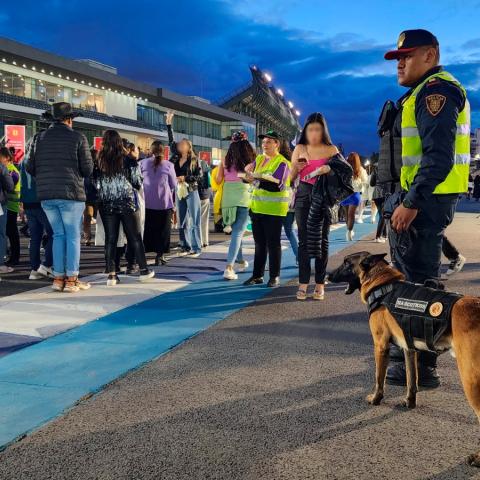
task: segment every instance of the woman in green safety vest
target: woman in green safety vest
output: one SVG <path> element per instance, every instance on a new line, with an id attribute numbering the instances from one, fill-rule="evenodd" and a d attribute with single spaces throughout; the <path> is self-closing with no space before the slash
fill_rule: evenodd
<path id="1" fill-rule="evenodd" d="M 252 230 L 255 243 L 255 252 L 253 272 L 252 276 L 243 285 L 262 284 L 268 253 L 270 277 L 268 287 L 278 287 L 280 283 L 281 255 L 281 233 L 284 218 L 288 212 L 290 195 L 289 184 L 290 164 L 279 152 L 281 137 L 275 131 L 269 131 L 259 137 L 262 141 L 263 154 L 258 156 L 255 161 L 246 168 L 246 181 L 253 184 L 252 198 L 250 212 L 252 223 Z"/>
<path id="2" fill-rule="evenodd" d="M 8 193 L 6 206 L 7 214 L 6 236 L 8 237 L 10 245 L 10 255 L 8 259 L 5 263 L 10 267 L 17 265 L 19 263 L 20 255 L 20 241 L 17 222 L 20 206 L 20 175 L 19 171 L 13 162 L 13 156 L 9 149 L 2 147 L 0 155 L 0 162 L 5 165 L 11 176 L 14 182 L 14 190 Z"/>

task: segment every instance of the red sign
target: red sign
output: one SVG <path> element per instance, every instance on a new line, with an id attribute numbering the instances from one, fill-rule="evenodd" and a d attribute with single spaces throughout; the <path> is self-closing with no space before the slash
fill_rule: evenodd
<path id="1" fill-rule="evenodd" d="M 164 158 L 165 160 L 169 160 L 170 154 L 170 150 L 169 146 L 164 146 Z"/>
<path id="2" fill-rule="evenodd" d="M 200 151 L 199 154 L 199 158 L 204 161 L 208 164 L 210 165 L 211 161 L 211 152 L 204 151 Z"/>
<path id="3" fill-rule="evenodd" d="M 21 125 L 5 125 L 5 131 L 4 129 L 6 143 L 4 144 L 8 147 L 14 147 L 15 151 L 14 162 L 19 163 L 22 159 L 24 155 L 25 151 L 25 126 Z"/>
<path id="4" fill-rule="evenodd" d="M 103 137 L 94 137 L 94 146 L 95 150 L 99 151 L 102 149 L 103 141 Z"/>

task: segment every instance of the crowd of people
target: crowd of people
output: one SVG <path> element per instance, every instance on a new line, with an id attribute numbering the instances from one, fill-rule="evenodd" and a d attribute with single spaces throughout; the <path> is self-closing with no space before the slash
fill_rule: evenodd
<path id="1" fill-rule="evenodd" d="M 331 139 L 326 120 L 322 114 L 314 113 L 308 117 L 292 151 L 290 142 L 272 130 L 260 135 L 262 153 L 258 155 L 244 131 L 234 132 L 225 157 L 214 170 L 197 156 L 190 139 L 174 140 L 173 111 L 166 114 L 170 158 L 166 158 L 163 142 L 157 140 L 152 143 L 149 152 L 145 152 L 113 130 L 105 131 L 100 150 L 90 149 L 86 138 L 72 127 L 77 114 L 68 103 L 56 103 L 42 116 L 52 123 L 49 128 L 35 135 L 21 163 L 16 166 L 12 150 L 0 147 L 0 274 L 12 273 L 20 258 L 20 243 L 17 223 L 20 211 L 28 226 L 31 280 L 52 277 L 54 291 L 76 292 L 90 288 L 90 284 L 79 279 L 81 244 L 104 246 L 107 286 L 119 284 L 122 258 L 127 259 L 125 273 L 145 282 L 155 275 L 147 264 L 146 253 L 155 252 L 155 265 L 166 265 L 171 248 L 172 225 L 178 225 L 179 243 L 177 255 L 197 258 L 209 244 L 209 224 L 212 187 L 215 193 L 214 219 L 221 219 L 224 230 L 230 237 L 224 276 L 225 280 L 234 280 L 250 266 L 243 255 L 242 240 L 248 228 L 252 230 L 255 247 L 253 270 L 245 285 L 262 284 L 268 263 L 269 287 L 279 286 L 282 254 L 281 242 L 282 228 L 290 242 L 299 270 L 298 300 L 306 300 L 314 262 L 314 279 L 313 300 L 324 300 L 332 209 L 338 204 L 344 211 L 347 241 L 353 241 L 355 221 L 363 223 L 366 202 L 370 203 L 372 223 L 382 210 L 387 193 L 377 181 L 377 169 L 371 165 L 365 169 L 358 153 L 352 152 L 345 160 Z M 386 236 L 385 219 L 380 213 L 375 240 L 384 243 Z M 5 259 L 7 240 L 10 246 L 8 259 Z M 329 176 L 336 181 L 322 181 L 322 176 Z M 93 238 L 92 223 L 97 227 Z"/>

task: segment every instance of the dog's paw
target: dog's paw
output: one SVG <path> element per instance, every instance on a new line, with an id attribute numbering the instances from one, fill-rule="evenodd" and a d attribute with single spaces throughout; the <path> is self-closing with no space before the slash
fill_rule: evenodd
<path id="1" fill-rule="evenodd" d="M 473 454 L 468 457 L 467 462 L 470 466 L 479 467 L 480 467 L 480 452 L 478 452 Z"/>
<path id="2" fill-rule="evenodd" d="M 416 408 L 416 399 L 413 399 L 407 398 L 402 402 L 402 406 L 408 408 L 408 409 L 412 409 Z"/>
<path id="3" fill-rule="evenodd" d="M 380 404 L 382 399 L 383 399 L 383 395 L 381 394 L 372 393 L 366 397 L 367 402 L 371 405 L 378 405 Z"/>

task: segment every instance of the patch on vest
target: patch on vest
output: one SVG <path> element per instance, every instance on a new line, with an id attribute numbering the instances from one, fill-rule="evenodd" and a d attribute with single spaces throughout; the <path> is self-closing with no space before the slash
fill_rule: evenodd
<path id="1" fill-rule="evenodd" d="M 412 311 L 422 313 L 426 311 L 429 302 L 425 301 L 415 300 L 403 298 L 397 298 L 395 305 L 395 308 L 399 309 Z"/>
<path id="2" fill-rule="evenodd" d="M 429 309 L 429 312 L 432 317 L 436 317 L 440 316 L 443 311 L 443 304 L 440 302 L 436 302 L 432 304 Z"/>
<path id="3" fill-rule="evenodd" d="M 429 112 L 432 116 L 437 116 L 441 111 L 444 107 L 446 103 L 446 97 L 443 95 L 437 94 L 433 94 L 426 97 L 426 105 Z"/>

